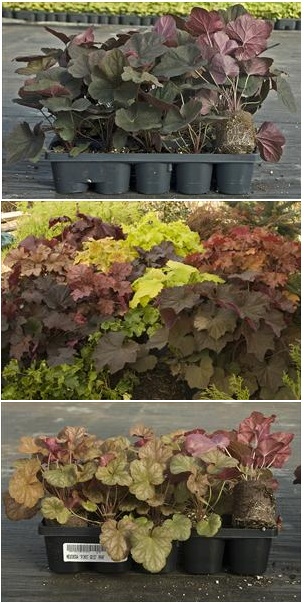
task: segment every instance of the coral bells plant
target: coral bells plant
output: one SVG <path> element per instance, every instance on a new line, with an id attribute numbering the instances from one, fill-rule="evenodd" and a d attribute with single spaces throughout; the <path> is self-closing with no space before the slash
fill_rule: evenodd
<path id="1" fill-rule="evenodd" d="M 279 483 L 273 479 L 272 469 L 282 468 L 290 456 L 291 452 L 290 444 L 294 437 L 292 433 L 276 432 L 271 433 L 271 426 L 276 418 L 275 414 L 268 417 L 259 412 L 253 412 L 248 418 L 241 422 L 237 430 L 233 432 L 232 437 L 228 450 L 231 455 L 239 460 L 238 469 L 241 479 L 234 489 L 234 501 L 232 519 L 232 523 L 236 526 L 253 528 L 258 527 L 268 528 L 275 527 L 277 523 L 275 498 L 273 493 Z"/>
<path id="2" fill-rule="evenodd" d="M 4 499 L 7 518 L 15 521 L 31 518 L 40 512 L 44 523 L 52 525 L 65 525 L 78 529 L 90 525 L 100 528 L 100 543 L 114 562 L 122 561 L 129 555 L 146 570 L 153 573 L 161 571 L 165 566 L 175 541 L 187 541 L 194 529 L 199 536 L 210 537 L 216 535 L 222 525 L 224 515 L 230 512 L 232 525 L 242 528 L 272 528 L 276 526 L 274 489 L 278 485 L 273 478 L 272 469 L 282 467 L 290 456 L 293 433 L 271 432 L 270 428 L 276 417 L 272 414 L 269 418 L 258 412 L 254 412 L 233 431 L 220 429 L 210 434 L 200 427 L 190 431 L 180 430 L 158 437 L 150 427 L 138 424 L 130 430 L 132 440 L 122 435 L 101 439 L 87 432 L 83 426 L 65 427 L 56 435 L 43 435 L 36 437 L 22 437 L 19 450 L 28 456 L 17 460 Z"/>
<path id="3" fill-rule="evenodd" d="M 119 34 L 103 43 L 97 43 L 92 26 L 79 35 L 67 35 L 47 27 L 46 31 L 60 40 L 63 47 L 42 49 L 42 54 L 17 57 L 16 61 L 27 65 L 16 69 L 17 73 L 27 76 L 14 102 L 39 112 L 39 122 L 32 126 L 27 121 L 17 125 L 6 141 L 8 161 L 27 159 L 38 161 L 48 132 L 56 136 L 51 146 L 57 151 L 75 156 L 85 151 L 96 152 L 160 152 L 197 153 L 208 152 L 242 154 L 258 151 L 265 161 L 279 161 L 286 140 L 273 122 L 264 122 L 259 128 L 254 125 L 252 116 L 261 106 L 271 90 L 275 91 L 289 110 L 296 110 L 294 99 L 284 71 L 275 68 L 271 57 L 263 57 L 272 31 L 272 24 L 249 14 L 242 5 L 234 5 L 225 10 L 208 10 L 198 7 L 193 9 L 187 19 L 166 15 L 159 18 L 151 31 L 131 32 Z"/>

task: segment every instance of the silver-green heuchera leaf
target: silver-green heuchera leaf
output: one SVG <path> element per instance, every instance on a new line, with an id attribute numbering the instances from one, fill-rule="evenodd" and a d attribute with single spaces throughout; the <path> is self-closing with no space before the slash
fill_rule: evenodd
<path id="1" fill-rule="evenodd" d="M 41 504 L 41 512 L 43 516 L 47 519 L 55 520 L 61 524 L 66 524 L 71 515 L 71 512 L 64 505 L 63 501 L 58 498 L 54 496 L 55 497 L 49 497 L 44 499 Z"/>
<path id="2" fill-rule="evenodd" d="M 212 513 L 205 518 L 196 523 L 196 528 L 197 532 L 200 536 L 213 537 L 219 530 L 222 524 L 221 518 L 218 514 Z"/>

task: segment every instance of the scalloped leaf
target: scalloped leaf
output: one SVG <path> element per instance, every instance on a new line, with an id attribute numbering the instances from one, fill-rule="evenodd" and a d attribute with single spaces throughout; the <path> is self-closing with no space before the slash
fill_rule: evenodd
<path id="1" fill-rule="evenodd" d="M 140 346 L 135 341 L 125 341 L 125 335 L 120 332 L 109 332 L 102 337 L 96 347 L 92 356 L 95 362 L 96 368 L 100 370 L 107 365 L 109 368 L 110 373 L 114 373 L 125 367 L 125 363 L 131 363 L 136 361 L 138 351 Z"/>
<path id="2" fill-rule="evenodd" d="M 28 123 L 24 122 L 18 124 L 10 134 L 4 141 L 4 146 L 7 152 L 7 162 L 11 163 L 26 159 L 36 162 L 39 160 L 44 144 L 45 136 L 39 124 L 36 124 L 32 131 Z"/>
<path id="3" fill-rule="evenodd" d="M 120 108 L 116 111 L 115 120 L 115 124 L 123 130 L 130 132 L 138 132 L 142 130 L 159 129 L 162 125 L 162 111 L 143 102 L 134 102 L 129 109 Z"/>
<path id="4" fill-rule="evenodd" d="M 66 465 L 56 469 L 48 469 L 43 472 L 43 477 L 51 486 L 62 488 L 71 487 L 77 483 L 78 479 L 76 466 L 72 464 L 73 465 Z"/>
<path id="5" fill-rule="evenodd" d="M 197 464 L 195 460 L 190 456 L 181 453 L 177 453 L 179 454 L 174 455 L 170 463 L 170 472 L 175 475 L 181 473 L 188 472 L 192 472 L 190 473 L 196 472 L 197 468 Z"/>
<path id="6" fill-rule="evenodd" d="M 200 536 L 211 537 L 215 536 L 221 527 L 222 523 L 221 517 L 218 514 L 212 513 L 205 519 L 201 520 L 196 524 L 196 528 L 197 532 Z"/>
<path id="7" fill-rule="evenodd" d="M 55 520 L 60 524 L 66 524 L 71 516 L 71 512 L 65 506 L 62 500 L 56 497 L 47 497 L 42 501 L 41 508 L 41 512 L 43 516 L 48 519 Z"/>
<path id="8" fill-rule="evenodd" d="M 133 521 L 127 516 L 118 521 L 109 518 L 102 526 L 101 530 L 100 541 L 113 561 L 123 561 L 128 555 L 130 546 L 129 543 L 129 538 L 131 533 L 135 526 Z"/>
<path id="9" fill-rule="evenodd" d="M 35 438 L 25 436 L 20 438 L 20 444 L 18 450 L 23 453 L 30 454 L 35 454 L 41 451 L 41 447 L 36 444 Z"/>
<path id="10" fill-rule="evenodd" d="M 151 32 L 137 33 L 133 34 L 123 47 L 124 54 L 128 57 L 129 64 L 133 67 L 144 67 L 148 66 L 155 61 L 156 58 L 166 53 L 167 49 L 163 44 L 157 32 L 153 31 Z"/>
<path id="11" fill-rule="evenodd" d="M 112 460 L 104 467 L 98 467 L 95 475 L 96 479 L 100 480 L 103 484 L 111 486 L 115 485 L 126 486 L 130 486 L 132 483 L 132 479 L 131 475 L 127 472 L 127 464 L 125 458 L 119 457 Z"/>
<path id="12" fill-rule="evenodd" d="M 201 55 L 200 50 L 196 44 L 189 44 L 169 49 L 161 59 L 159 63 L 152 71 L 154 75 L 169 78 L 185 74 L 186 73 L 191 72 L 206 64 L 206 62 Z"/>
<path id="13" fill-rule="evenodd" d="M 172 538 L 170 530 L 164 526 L 159 526 L 152 529 L 150 533 L 143 527 L 135 531 L 131 536 L 132 545 L 131 550 L 131 554 L 135 562 L 142 564 L 146 570 L 152 573 L 158 573 L 163 569 L 165 565 L 172 548 Z"/>
<path id="14" fill-rule="evenodd" d="M 30 519 L 38 513 L 39 509 L 38 504 L 31 508 L 26 507 L 15 500 L 10 496 L 9 492 L 4 492 L 3 496 L 3 500 L 5 508 L 5 512 L 8 519 L 15 521 L 26 519 Z"/>
<path id="15" fill-rule="evenodd" d="M 185 378 L 187 382 L 191 388 L 205 389 L 209 384 L 211 378 L 213 374 L 214 370 L 212 359 L 210 358 L 208 352 L 202 354 L 202 358 L 199 365 L 194 364 L 190 364 L 186 365 L 185 372 Z"/>
<path id="16" fill-rule="evenodd" d="M 184 541 L 188 540 L 191 534 L 192 523 L 190 519 L 181 513 L 176 513 L 169 519 L 165 520 L 163 526 L 168 527 L 171 531 L 173 535 L 173 540 Z"/>
<path id="17" fill-rule="evenodd" d="M 155 491 L 155 485 L 163 484 L 164 478 L 163 466 L 160 463 L 151 461 L 149 459 L 143 458 L 145 459 L 132 461 L 130 465 L 130 472 L 133 480 L 131 485 L 129 487 L 129 491 L 136 496 L 137 499 L 144 501 L 154 497 Z"/>
<path id="18" fill-rule="evenodd" d="M 33 508 L 44 495 L 44 490 L 43 486 L 37 477 L 37 474 L 41 468 L 40 462 L 36 459 L 32 459 L 28 460 L 22 459 L 22 463 L 18 465 L 16 470 L 10 480 L 9 485 L 9 494 L 16 502 L 29 508 Z"/>

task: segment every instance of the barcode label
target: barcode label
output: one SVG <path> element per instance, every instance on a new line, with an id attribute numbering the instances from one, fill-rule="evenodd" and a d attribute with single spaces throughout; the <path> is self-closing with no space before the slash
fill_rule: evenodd
<path id="1" fill-rule="evenodd" d="M 90 543 L 63 543 L 63 558 L 64 562 L 102 562 L 113 563 L 113 561 L 100 544 Z M 128 560 L 125 557 L 122 562 Z"/>

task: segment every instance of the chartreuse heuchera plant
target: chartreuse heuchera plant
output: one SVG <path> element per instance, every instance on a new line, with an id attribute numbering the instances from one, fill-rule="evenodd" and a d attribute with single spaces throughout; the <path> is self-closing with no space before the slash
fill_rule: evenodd
<path id="1" fill-rule="evenodd" d="M 206 10 L 200 7 L 193 8 L 187 18 L 168 15 L 161 16 L 150 31 L 135 31 L 119 34 L 102 43 L 96 42 L 93 27 L 80 34 L 65 34 L 46 26 L 46 31 L 60 40 L 62 47 L 56 48 L 44 47 L 41 55 L 19 56 L 15 60 L 26 65 L 17 69 L 17 73 L 26 77 L 14 102 L 39 112 L 39 121 L 33 126 L 26 122 L 18 124 L 6 141 L 8 161 L 27 159 L 37 161 L 41 155 L 47 133 L 53 133 L 52 149 L 75 156 L 85 151 L 96 152 L 110 152 L 251 153 L 257 150 L 265 161 L 276 161 L 280 159 L 285 141 L 284 136 L 272 122 L 265 122 L 258 127 L 254 125 L 252 117 L 261 106 L 271 91 L 275 91 L 288 110 L 296 111 L 295 102 L 285 72 L 275 67 L 271 56 L 264 56 L 273 27 L 270 22 L 254 17 L 241 5 L 237 4 L 223 10 Z"/>
<path id="2" fill-rule="evenodd" d="M 26 454 L 27 458 L 17 459 L 4 499 L 7 517 L 13 520 L 29 519 L 40 511 L 45 521 L 78 528 L 88 524 L 100 527 L 100 542 L 114 562 L 122 560 L 129 555 L 151 573 L 160 572 L 165 565 L 174 541 L 185 541 L 190 537 L 192 529 L 205 538 L 215 536 L 222 524 L 222 513 L 232 512 L 233 490 L 241 480 L 256 481 L 273 490 L 277 484 L 272 475 L 272 468 L 281 468 L 291 453 L 290 444 L 294 434 L 279 432 L 270 433 L 270 427 L 276 416 L 265 417 L 262 413 L 254 412 L 233 431 L 219 429 L 211 434 L 200 428 L 187 431 L 182 429 L 159 437 L 148 427 L 139 424 L 130 430 L 133 441 L 123 435 L 102 439 L 90 434 L 82 427 L 65 427 L 55 436 L 22 437 L 19 451 Z"/>
<path id="3" fill-rule="evenodd" d="M 145 372 L 164 367 L 189 388 L 193 397 L 198 397 L 211 386 L 218 391 L 228 392 L 233 374 L 241 379 L 245 398 L 272 399 L 294 399 L 296 391 L 291 384 L 299 383 L 299 371 L 290 354 L 291 346 L 298 346 L 300 340 L 299 311 L 300 292 L 297 286 L 300 267 L 300 247 L 298 241 L 292 241 L 264 227 L 233 227 L 229 232 L 215 234 L 203 242 L 181 220 L 165 224 L 149 214 L 140 220 L 136 226 L 121 227 L 104 223 L 99 219 L 80 214 L 75 223 L 65 216 L 51 221 L 51 228 L 60 221 L 67 224 L 61 234 L 46 239 L 29 236 L 6 256 L 5 263 L 10 269 L 3 276 L 2 295 L 3 399 L 52 399 L 83 399 L 132 398 L 132 388 Z"/>

